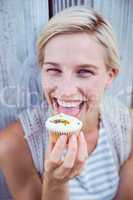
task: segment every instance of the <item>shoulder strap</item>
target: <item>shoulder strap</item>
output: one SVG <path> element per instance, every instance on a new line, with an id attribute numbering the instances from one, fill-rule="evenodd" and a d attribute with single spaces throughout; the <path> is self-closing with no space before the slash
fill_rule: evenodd
<path id="1" fill-rule="evenodd" d="M 130 118 L 129 109 L 125 106 L 119 101 L 115 99 L 112 99 L 112 97 L 107 97 L 106 95 L 103 100 L 101 110 L 103 122 L 105 124 L 106 128 L 107 129 L 112 143 L 116 154 L 119 166 L 121 166 L 128 158 L 131 151 L 131 123 Z"/>

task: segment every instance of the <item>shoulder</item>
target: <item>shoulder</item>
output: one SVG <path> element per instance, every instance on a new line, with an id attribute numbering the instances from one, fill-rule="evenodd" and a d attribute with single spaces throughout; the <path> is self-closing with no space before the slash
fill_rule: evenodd
<path id="1" fill-rule="evenodd" d="M 118 191 L 116 196 L 115 200 L 132 200 L 133 198 L 133 192 L 132 188 L 133 178 L 133 169 L 132 171 L 133 167 L 133 110 L 131 110 L 129 111 L 131 118 L 131 130 L 132 142 L 132 146 L 129 158 L 125 161 L 124 165 L 121 167 L 120 174 L 120 179 Z"/>
<path id="2" fill-rule="evenodd" d="M 108 116 L 111 121 L 112 119 L 112 122 L 117 123 L 117 122 L 121 122 L 120 120 L 128 116 L 126 115 L 129 115 L 129 111 L 127 106 L 122 103 L 118 98 L 114 98 L 110 95 L 105 95 L 102 101 L 101 107 L 101 111 L 102 111 L 104 115 Z"/>
<path id="3" fill-rule="evenodd" d="M 110 125 L 113 129 L 114 131 L 114 128 L 117 129 L 117 133 L 120 134 L 120 133 L 125 137 L 127 132 L 129 131 L 130 119 L 130 115 L 129 108 L 125 105 L 117 98 L 112 98 L 112 96 L 105 96 L 101 105 L 101 112 L 103 120 L 104 121 Z"/>
<path id="4" fill-rule="evenodd" d="M 15 165 L 17 162 L 18 159 L 20 159 L 20 154 L 22 160 L 25 155 L 29 154 L 28 149 L 28 147 L 25 141 L 24 137 L 23 133 L 24 135 L 23 129 L 19 120 L 9 125 L 3 130 L 1 131 L 0 136 L 0 166 L 1 168 L 7 166 L 7 164 L 10 165 Z M 14 162 L 15 160 L 16 162 Z"/>
<path id="5" fill-rule="evenodd" d="M 0 160 L 1 162 L 2 155 L 6 153 L 7 151 L 7 153 L 11 153 L 16 149 L 14 148 L 19 147 L 19 143 L 20 142 L 24 141 L 23 140 L 22 137 L 23 139 L 23 130 L 20 122 L 19 120 L 9 125 L 4 129 L 0 131 Z M 18 143 L 18 139 L 19 141 Z"/>
<path id="6" fill-rule="evenodd" d="M 133 109 L 130 109 L 130 113 L 131 121 L 131 138 L 132 146 L 131 153 L 130 158 L 131 156 L 133 160 Z"/>
<path id="7" fill-rule="evenodd" d="M 111 138 L 120 162 L 120 166 L 122 166 L 125 161 L 129 158 L 131 151 L 131 131 L 130 126 L 131 124 L 130 119 L 130 115 L 129 108 L 124 104 L 117 98 L 111 98 L 113 97 L 108 95 L 104 97 L 103 102 L 102 109 L 103 107 L 102 114 L 103 123 L 107 125 L 106 126 L 111 136 Z"/>
<path id="8" fill-rule="evenodd" d="M 21 113 L 19 115 L 19 117 L 18 117 L 22 125 L 24 132 L 25 135 L 28 136 L 32 134 L 33 136 L 35 132 L 39 132 L 38 133 L 43 131 L 44 127 L 44 125 L 43 127 L 45 121 L 49 114 L 49 112 L 47 104 L 44 101 L 43 103 L 32 108 L 25 110 Z"/>
<path id="9" fill-rule="evenodd" d="M 39 199 L 36 197 L 40 197 L 40 189 L 41 187 L 40 182 L 41 184 L 40 179 L 37 173 L 33 164 L 32 157 L 29 150 L 28 146 L 24 138 L 23 133 L 23 129 L 19 120 L 10 125 L 0 133 L 0 168 L 2 172 L 5 177 L 8 187 L 11 192 L 14 199 L 26 199 L 24 200 L 33 199 Z"/>

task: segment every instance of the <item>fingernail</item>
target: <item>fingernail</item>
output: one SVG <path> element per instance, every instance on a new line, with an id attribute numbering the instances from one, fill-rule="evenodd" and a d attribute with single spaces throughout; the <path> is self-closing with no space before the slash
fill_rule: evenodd
<path id="1" fill-rule="evenodd" d="M 77 142 L 76 141 L 76 136 L 74 135 L 71 136 L 72 142 L 73 143 Z"/>
<path id="2" fill-rule="evenodd" d="M 66 140 L 66 136 L 65 135 L 61 135 L 63 136 L 60 136 L 60 140 L 63 142 L 67 141 Z"/>
<path id="3" fill-rule="evenodd" d="M 84 134 L 81 130 L 80 135 L 81 136 L 79 137 L 84 138 Z"/>

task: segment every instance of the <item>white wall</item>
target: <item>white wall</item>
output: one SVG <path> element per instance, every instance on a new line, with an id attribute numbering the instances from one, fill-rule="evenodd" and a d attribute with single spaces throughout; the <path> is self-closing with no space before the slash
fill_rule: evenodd
<path id="1" fill-rule="evenodd" d="M 36 65 L 35 58 L 35 43 L 37 36 L 40 31 L 41 27 L 48 21 L 48 4 L 47 0 L 0 0 L 0 127 L 2 127 L 9 122 L 12 121 L 17 114 L 19 112 L 30 104 L 34 104 L 35 98 L 32 94 L 30 101 L 28 94 L 35 91 L 38 95 L 38 99 L 39 97 L 40 89 L 37 82 L 38 80 L 38 69 Z"/>

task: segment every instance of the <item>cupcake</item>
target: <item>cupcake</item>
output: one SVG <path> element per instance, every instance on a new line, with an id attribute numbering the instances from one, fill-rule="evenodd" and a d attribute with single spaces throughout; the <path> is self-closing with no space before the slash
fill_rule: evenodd
<path id="1" fill-rule="evenodd" d="M 59 114 L 58 114 L 48 118 L 45 123 L 46 129 L 48 130 L 51 135 L 52 141 L 55 142 L 56 142 L 59 136 L 62 135 L 67 135 L 69 139 L 69 137 L 73 134 L 74 134 L 78 133 L 81 130 L 82 126 L 82 122 L 75 117 L 69 115 L 63 114 L 65 113 L 61 113 Z"/>

